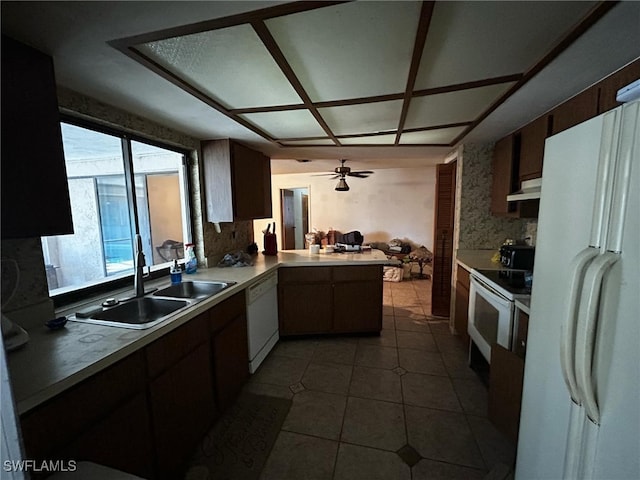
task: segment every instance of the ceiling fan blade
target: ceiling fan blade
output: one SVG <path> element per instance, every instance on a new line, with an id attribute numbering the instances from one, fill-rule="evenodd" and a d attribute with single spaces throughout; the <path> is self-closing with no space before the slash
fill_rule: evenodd
<path id="1" fill-rule="evenodd" d="M 336 176 L 336 174 L 332 172 L 332 173 L 315 174 L 310 175 L 312 176 Z"/>
<path id="2" fill-rule="evenodd" d="M 351 177 L 362 178 L 367 178 L 369 175 L 362 172 L 352 172 L 348 174 L 347 175 Z"/>
<path id="3" fill-rule="evenodd" d="M 368 174 L 372 174 L 375 172 L 373 171 L 356 171 L 354 173 Z"/>

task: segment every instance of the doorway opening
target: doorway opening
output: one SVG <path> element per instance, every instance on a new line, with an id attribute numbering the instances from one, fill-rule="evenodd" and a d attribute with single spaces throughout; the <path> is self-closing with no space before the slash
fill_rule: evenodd
<path id="1" fill-rule="evenodd" d="M 300 249 L 305 249 L 305 240 L 304 235 L 309 231 L 309 199 L 308 188 L 289 188 L 280 190 L 281 198 L 282 240 L 282 246 L 283 250 Z"/>

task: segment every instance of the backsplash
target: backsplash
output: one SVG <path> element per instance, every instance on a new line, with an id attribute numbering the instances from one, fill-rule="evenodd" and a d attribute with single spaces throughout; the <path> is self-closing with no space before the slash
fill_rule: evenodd
<path id="1" fill-rule="evenodd" d="M 47 281 L 41 243 L 39 238 L 25 238 L 21 239 L 3 239 L 0 247 L 1 259 L 2 313 L 24 326 L 28 317 L 33 317 L 34 321 L 44 321 L 54 317 L 53 304 L 48 294 Z"/>
<path id="2" fill-rule="evenodd" d="M 526 236 L 525 229 L 527 221 L 523 219 L 513 219 L 493 216 L 490 212 L 492 180 L 492 168 L 493 144 L 468 144 L 459 147 L 457 158 L 457 180 L 455 215 L 457 231 L 454 241 L 454 248 L 467 250 L 482 249 L 496 249 L 503 243 L 506 238 L 519 239 Z"/>

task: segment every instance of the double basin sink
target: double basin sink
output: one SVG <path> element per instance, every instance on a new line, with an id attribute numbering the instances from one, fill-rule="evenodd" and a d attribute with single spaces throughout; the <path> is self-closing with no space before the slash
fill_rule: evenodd
<path id="1" fill-rule="evenodd" d="M 134 329 L 145 329 L 150 328 L 166 319 L 171 315 L 194 304 L 213 296 L 236 283 L 234 282 L 212 281 L 188 281 L 177 284 L 173 284 L 155 291 L 152 295 L 130 299 L 114 305 L 103 308 L 97 307 L 82 315 L 78 312 L 69 319 L 79 322 L 113 326 Z"/>

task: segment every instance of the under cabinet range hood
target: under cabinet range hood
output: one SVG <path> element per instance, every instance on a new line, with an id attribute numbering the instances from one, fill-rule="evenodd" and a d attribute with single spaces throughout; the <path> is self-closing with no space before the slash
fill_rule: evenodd
<path id="1" fill-rule="evenodd" d="M 521 189 L 514 193 L 507 196 L 507 201 L 509 202 L 526 200 L 539 199 L 540 197 L 542 178 L 535 178 L 537 179 L 526 180 L 522 182 Z"/>

